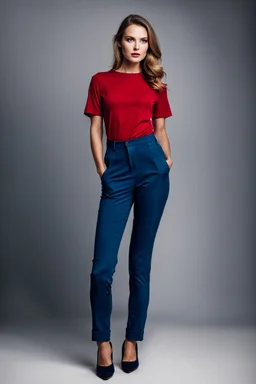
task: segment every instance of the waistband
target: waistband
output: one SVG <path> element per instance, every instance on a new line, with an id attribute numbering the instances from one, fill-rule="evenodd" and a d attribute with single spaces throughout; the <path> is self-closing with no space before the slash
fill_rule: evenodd
<path id="1" fill-rule="evenodd" d="M 112 149 L 115 150 L 116 148 L 128 146 L 135 146 L 143 144 L 141 143 L 153 142 L 151 141 L 156 141 L 156 137 L 155 137 L 154 133 L 146 135 L 140 137 L 128 140 L 121 141 L 115 140 L 111 140 L 107 139 L 106 142 L 106 146 L 108 149 Z"/>

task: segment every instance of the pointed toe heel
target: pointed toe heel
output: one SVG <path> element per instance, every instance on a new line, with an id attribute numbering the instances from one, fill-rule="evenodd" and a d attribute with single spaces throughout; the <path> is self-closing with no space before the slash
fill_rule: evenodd
<path id="1" fill-rule="evenodd" d="M 104 380 L 108 380 L 109 379 L 113 376 L 115 369 L 114 370 L 113 357 L 113 349 L 111 341 L 109 341 L 111 348 L 111 357 L 112 363 L 108 366 L 101 366 L 98 364 L 99 360 L 99 349 L 98 347 L 97 354 L 97 358 L 96 375 L 99 377 Z"/>
<path id="2" fill-rule="evenodd" d="M 124 351 L 125 339 L 122 345 L 122 357 L 121 364 L 122 370 L 126 373 L 130 373 L 134 371 L 138 368 L 139 364 L 138 353 L 138 345 L 136 342 L 136 347 L 135 345 L 136 351 L 136 360 L 131 362 L 129 362 L 123 361 L 124 353 Z"/>

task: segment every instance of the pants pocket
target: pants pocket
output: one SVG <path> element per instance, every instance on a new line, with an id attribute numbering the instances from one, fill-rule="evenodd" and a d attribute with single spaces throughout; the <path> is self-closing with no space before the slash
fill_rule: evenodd
<path id="1" fill-rule="evenodd" d="M 170 171 L 170 167 L 167 162 L 166 159 L 165 154 L 161 145 L 155 137 L 156 145 L 157 149 L 158 147 L 158 153 L 159 151 L 160 155 L 164 161 L 166 168 L 167 166 L 168 171 Z"/>
<path id="2" fill-rule="evenodd" d="M 102 182 L 104 179 L 105 181 L 106 175 L 109 171 L 112 159 L 112 155 L 113 151 L 112 151 L 107 148 L 104 156 L 104 162 L 106 166 L 106 168 L 102 175 L 101 174 L 101 178 Z"/>

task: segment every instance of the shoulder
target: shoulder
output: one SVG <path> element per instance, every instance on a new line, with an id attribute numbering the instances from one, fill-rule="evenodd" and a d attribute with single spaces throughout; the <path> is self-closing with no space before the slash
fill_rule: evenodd
<path id="1" fill-rule="evenodd" d="M 167 91 L 167 84 L 166 84 L 162 82 L 160 84 L 161 88 L 159 89 L 155 89 L 154 91 L 156 95 L 158 95 L 159 98 L 161 94 L 165 94 Z"/>
<path id="2" fill-rule="evenodd" d="M 161 82 L 161 89 L 158 93 L 165 95 L 167 95 L 168 91 L 168 88 L 167 83 Z"/>
<path id="3" fill-rule="evenodd" d="M 98 81 L 103 80 L 106 78 L 108 78 L 110 74 L 110 71 L 101 71 L 99 72 L 98 72 L 93 75 L 92 76 L 93 79 L 97 81 L 98 79 Z"/>
<path id="4" fill-rule="evenodd" d="M 167 84 L 161 81 L 161 85 L 162 89 L 167 89 Z"/>
<path id="5" fill-rule="evenodd" d="M 91 82 L 92 86 L 97 87 L 97 88 L 102 90 L 104 88 L 110 83 L 111 83 L 111 75 L 109 71 L 100 71 L 102 72 L 98 72 L 92 75 L 91 80 Z"/>

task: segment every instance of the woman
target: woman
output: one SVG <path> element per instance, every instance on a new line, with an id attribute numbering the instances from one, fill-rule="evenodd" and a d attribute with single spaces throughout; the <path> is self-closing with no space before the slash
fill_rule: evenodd
<path id="1" fill-rule="evenodd" d="M 111 70 L 97 73 L 91 77 L 84 114 L 91 118 L 90 135 L 91 148 L 96 167 L 101 180 L 102 191 L 99 206 L 95 238 L 93 263 L 90 279 L 90 298 L 92 313 L 92 340 L 98 343 L 96 374 L 103 379 L 108 379 L 114 374 L 113 351 L 110 339 L 110 319 L 112 308 L 111 284 L 117 261 L 118 250 L 130 211 L 133 205 L 133 227 L 129 251 L 129 287 L 128 318 L 125 337 L 122 347 L 121 367 L 127 373 L 139 368 L 137 341 L 143 340 L 149 300 L 151 259 L 156 234 L 169 193 L 169 173 L 172 163 L 170 145 L 165 126 L 165 118 L 172 116 L 165 85 L 161 80 L 165 72 L 160 65 L 161 53 L 154 30 L 148 21 L 141 16 L 132 14 L 124 19 L 113 39 L 114 59 Z M 103 120 L 105 124 L 107 141 L 105 154 L 103 159 Z"/>

